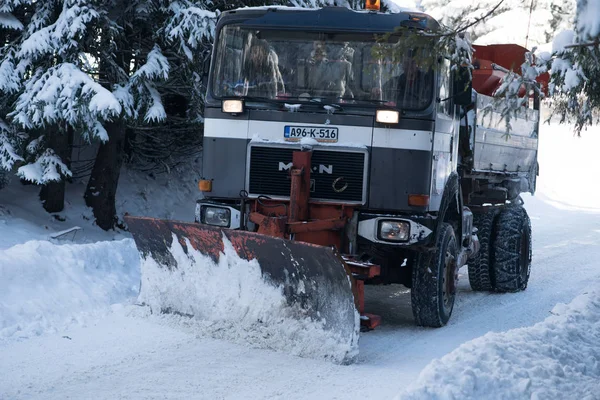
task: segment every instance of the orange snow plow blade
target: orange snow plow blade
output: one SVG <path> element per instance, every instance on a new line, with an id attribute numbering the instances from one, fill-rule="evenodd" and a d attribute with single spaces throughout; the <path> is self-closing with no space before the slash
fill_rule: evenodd
<path id="1" fill-rule="evenodd" d="M 177 270 L 180 266 L 182 258 L 173 254 L 173 242 L 175 237 L 187 257 L 193 256 L 194 250 L 209 258 L 217 265 L 227 249 L 233 247 L 240 259 L 258 262 L 263 281 L 271 287 L 279 288 L 292 314 L 300 318 L 307 318 L 315 321 L 325 330 L 331 331 L 339 338 L 355 345 L 360 328 L 360 318 L 355 305 L 350 270 L 339 254 L 332 248 L 278 238 L 246 231 L 232 230 L 200 224 L 142 217 L 125 216 L 125 220 L 133 237 L 142 259 L 152 258 L 161 269 Z M 199 279 L 214 279 L 215 274 L 209 273 Z M 229 282 L 214 282 L 221 287 Z M 186 314 L 186 310 L 168 310 Z M 203 268 L 197 262 L 192 268 Z M 145 282 L 142 270 L 142 287 Z"/>

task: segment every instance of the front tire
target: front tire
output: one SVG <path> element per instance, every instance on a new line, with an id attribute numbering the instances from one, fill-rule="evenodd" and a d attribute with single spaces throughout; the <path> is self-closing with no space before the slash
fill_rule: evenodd
<path id="1" fill-rule="evenodd" d="M 531 225 L 530 220 L 525 209 L 521 205 L 505 207 L 500 214 L 497 221 L 497 232 L 494 241 L 494 264 L 491 270 L 492 285 L 494 290 L 498 292 L 518 292 L 526 289 L 530 274 L 532 254 L 531 229 Z"/>
<path id="2" fill-rule="evenodd" d="M 413 267 L 412 276 L 411 302 L 413 314 L 417 325 L 431 327 L 442 327 L 447 323 L 451 315 L 454 305 L 456 293 L 456 274 L 457 244 L 452 225 L 443 222 L 436 245 L 436 251 L 429 253 L 417 253 L 416 263 Z"/>

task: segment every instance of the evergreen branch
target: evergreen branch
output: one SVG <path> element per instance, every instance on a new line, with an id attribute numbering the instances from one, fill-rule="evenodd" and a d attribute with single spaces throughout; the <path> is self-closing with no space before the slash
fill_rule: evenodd
<path id="1" fill-rule="evenodd" d="M 566 45 L 565 44 L 564 48 L 580 48 L 585 47 L 596 46 L 600 45 L 600 38 L 599 38 L 594 41 L 591 42 L 577 43 Z"/>
<path id="2" fill-rule="evenodd" d="M 504 2 L 506 0 L 500 0 L 493 8 L 484 15 L 467 24 L 467 25 L 461 28 L 459 28 L 443 35 L 441 36 L 455 36 L 456 34 L 465 32 L 468 29 L 476 25 L 489 17 L 495 13 L 498 9 Z"/>

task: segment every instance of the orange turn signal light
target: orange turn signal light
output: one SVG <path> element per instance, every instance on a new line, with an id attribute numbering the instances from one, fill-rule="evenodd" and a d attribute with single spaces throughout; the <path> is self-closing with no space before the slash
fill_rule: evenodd
<path id="1" fill-rule="evenodd" d="M 380 9 L 380 0 L 366 0 L 365 7 L 368 10 L 372 10 L 379 11 Z"/>
<path id="2" fill-rule="evenodd" d="M 428 195 L 424 195 L 410 194 L 408 197 L 408 202 L 409 206 L 422 207 L 428 206 L 429 205 L 429 201 L 430 199 Z"/>
<path id="3" fill-rule="evenodd" d="M 210 180 L 200 180 L 198 183 L 198 187 L 200 191 L 205 192 L 211 192 L 212 190 L 212 181 Z"/>

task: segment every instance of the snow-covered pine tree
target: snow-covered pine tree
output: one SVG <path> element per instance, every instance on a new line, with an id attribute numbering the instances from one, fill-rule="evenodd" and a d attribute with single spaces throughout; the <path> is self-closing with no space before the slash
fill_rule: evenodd
<path id="1" fill-rule="evenodd" d="M 496 29 L 490 21 L 510 11 L 511 7 L 509 1 L 519 8 L 524 0 L 484 0 L 476 3 L 459 0 L 452 0 L 448 1 L 440 0 L 423 0 L 419 2 L 419 8 L 450 29 L 458 30 L 468 22 L 480 21 L 468 29 L 471 41 L 475 41 L 481 37 L 490 34 Z M 492 14 L 488 15 L 492 9 Z"/>
<path id="2" fill-rule="evenodd" d="M 16 48 L 16 44 L 23 33 L 24 26 L 20 20 L 26 20 L 28 12 L 26 7 L 19 7 L 23 2 L 19 0 L 5 1 L 0 4 L 0 128 L 0 189 L 6 185 L 16 164 L 24 160 L 21 153 L 21 145 L 24 138 L 20 132 L 7 120 L 6 116 L 10 111 L 10 107 L 19 89 L 19 81 L 13 72 L 16 67 L 12 58 Z"/>
<path id="3" fill-rule="evenodd" d="M 17 173 L 22 179 L 46 186 L 40 191 L 47 211 L 58 211 L 63 208 L 64 188 L 63 180 L 71 175 L 68 165 L 69 147 L 69 133 L 76 132 L 87 138 L 106 139 L 106 133 L 101 123 L 121 107 L 114 97 L 80 69 L 85 62 L 84 53 L 89 26 L 101 15 L 84 0 L 54 0 L 41 2 L 35 1 L 20 1 L 14 5 L 12 12 L 23 26 L 22 34 L 14 39 L 10 45 L 11 49 L 2 53 L 3 77 L 11 77 L 13 86 L 10 91 L 18 94 L 7 115 L 11 122 L 24 130 L 29 137 L 24 156 L 27 163 L 18 168 Z"/>
<path id="4" fill-rule="evenodd" d="M 552 55 L 546 55 L 551 73 L 550 88 L 556 110 L 560 116 L 561 123 L 566 121 L 574 123 L 578 135 L 588 126 L 600 122 L 600 65 L 598 61 L 600 57 L 600 0 L 577 0 L 577 6 L 573 29 L 563 31 L 554 38 Z"/>
<path id="5" fill-rule="evenodd" d="M 600 122 L 600 65 L 598 61 L 600 57 L 600 0 L 577 0 L 577 4 L 573 29 L 563 30 L 555 35 L 552 44 L 552 51 L 539 53 L 535 63 L 530 53 L 521 67 L 522 75 L 510 73 L 504 78 L 502 88 L 495 93 L 495 103 L 501 107 L 508 132 L 510 128 L 510 119 L 523 103 L 518 97 L 518 88 L 524 86 L 529 90 L 537 90 L 534 79 L 542 73 L 550 72 L 549 93 L 552 100 L 553 111 L 550 118 L 558 116 L 561 123 L 568 122 L 574 124 L 577 135 L 588 126 Z"/>
<path id="6" fill-rule="evenodd" d="M 569 8 L 568 3 L 576 1 L 559 2 L 552 0 L 484 0 L 475 3 L 462 0 L 423 0 L 419 2 L 419 7 L 447 26 L 455 29 L 467 20 L 472 20 L 484 15 L 499 4 L 494 13 L 469 30 L 473 43 L 482 45 L 496 43 L 515 43 L 530 49 L 535 46 L 539 46 L 548 42 L 554 34 L 564 26 L 566 14 Z"/>
<path id="7" fill-rule="evenodd" d="M 84 196 L 87 205 L 93 209 L 97 225 L 104 229 L 112 229 L 117 222 L 115 200 L 121 168 L 124 158 L 124 149 L 128 124 L 134 126 L 139 123 L 150 124 L 164 121 L 166 114 L 162 99 L 157 87 L 169 77 L 171 65 L 155 41 L 157 32 L 164 21 L 163 8 L 168 2 L 139 0 L 135 1 L 119 0 L 107 0 L 100 3 L 102 15 L 97 24 L 95 35 L 98 39 L 88 47 L 88 51 L 95 64 L 90 72 L 98 77 L 100 84 L 106 89 L 112 91 L 111 95 L 117 99 L 120 106 L 119 115 L 104 124 L 108 140 L 100 144 Z"/>
<path id="8" fill-rule="evenodd" d="M 548 28 L 544 31 L 546 42 L 549 43 L 553 41 L 555 34 L 562 31 L 562 30 L 569 29 L 573 26 L 576 9 L 576 0 L 552 0 L 549 5 L 550 9 L 551 17 Z"/>
<path id="9" fill-rule="evenodd" d="M 129 121 L 126 145 L 127 157 L 132 167 L 148 171 L 168 172 L 172 168 L 201 152 L 203 98 L 204 94 L 204 71 L 210 59 L 213 32 L 217 17 L 217 13 L 206 8 L 206 2 L 177 1 L 148 2 L 146 9 L 153 17 L 144 23 L 148 30 L 145 35 L 136 35 L 140 40 L 132 46 L 137 54 L 144 54 L 139 49 L 157 45 L 169 66 L 169 70 L 164 80 L 155 83 L 155 95 L 161 98 L 164 109 L 164 116 L 161 120 L 138 118 Z M 136 57 L 133 70 L 137 70 L 147 60 Z"/>

